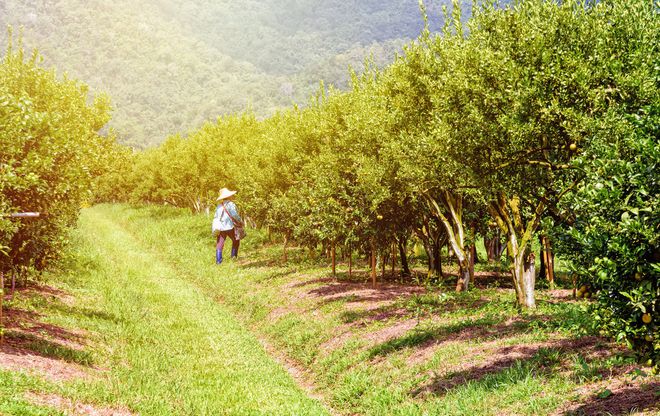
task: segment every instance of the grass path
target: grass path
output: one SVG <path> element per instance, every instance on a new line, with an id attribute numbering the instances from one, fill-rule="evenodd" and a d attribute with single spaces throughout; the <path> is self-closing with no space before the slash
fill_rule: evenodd
<path id="1" fill-rule="evenodd" d="M 94 303 L 109 319 L 97 319 L 95 329 L 102 334 L 104 343 L 111 346 L 109 358 L 111 391 L 106 394 L 119 398 L 131 409 L 144 415 L 186 414 L 193 415 L 255 415 L 259 414 L 298 415 L 328 414 L 317 401 L 306 396 L 296 385 L 287 372 L 266 353 L 256 338 L 238 322 L 222 304 L 207 296 L 193 284 L 180 278 L 177 271 L 152 249 L 145 246 L 117 222 L 113 221 L 100 210 L 85 210 L 80 222 L 80 235 L 84 236 L 82 247 L 88 250 L 87 256 L 93 259 L 87 290 Z"/>

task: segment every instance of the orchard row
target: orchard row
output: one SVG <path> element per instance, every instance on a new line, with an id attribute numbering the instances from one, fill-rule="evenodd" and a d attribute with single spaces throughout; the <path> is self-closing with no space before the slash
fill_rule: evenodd
<path id="1" fill-rule="evenodd" d="M 24 275 L 30 270 L 41 270 L 58 258 L 67 240 L 69 226 L 75 224 L 81 204 L 91 198 L 92 180 L 106 169 L 105 157 L 117 148 L 113 138 L 101 137 L 97 132 L 109 121 L 109 99 L 105 96 L 96 97 L 90 105 L 87 86 L 72 80 L 58 78 L 55 72 L 40 68 L 40 56 L 36 52 L 27 58 L 20 43 L 15 49 L 10 37 L 9 46 L 0 64 L 0 277 L 11 275 L 12 285 L 17 275 Z"/>
<path id="2" fill-rule="evenodd" d="M 242 210 L 257 224 L 283 235 L 285 245 L 292 242 L 315 249 L 320 245 L 332 249 L 357 250 L 374 257 L 394 253 L 413 237 L 422 241 L 428 253 L 430 269 L 440 271 L 439 247 L 448 242 L 459 264 L 458 290 L 467 290 L 473 278 L 472 249 L 476 236 L 504 236 L 517 302 L 523 308 L 535 308 L 535 256 L 530 246 L 539 233 L 552 236 L 557 251 L 570 262 L 576 275 L 598 293 L 593 309 L 596 324 L 657 362 L 660 345 L 657 332 L 659 302 L 658 193 L 659 57 L 660 20 L 651 1 L 555 2 L 538 0 L 521 2 L 507 8 L 477 7 L 466 24 L 457 13 L 449 16 L 442 34 L 422 33 L 390 66 L 354 75 L 349 93 L 322 88 L 304 109 L 295 107 L 259 121 L 249 113 L 222 118 L 185 137 L 170 137 L 161 147 L 134 154 L 116 153 L 114 173 L 100 183 L 101 197 L 190 207 L 198 212 L 213 204 L 218 187 L 238 188 Z M 405 272 L 405 250 L 400 250 L 403 267 Z"/>

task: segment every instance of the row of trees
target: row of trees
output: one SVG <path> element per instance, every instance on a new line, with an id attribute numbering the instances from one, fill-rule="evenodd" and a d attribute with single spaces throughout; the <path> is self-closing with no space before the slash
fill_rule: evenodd
<path id="1" fill-rule="evenodd" d="M 43 269 L 61 254 L 61 250 L 66 243 L 68 228 L 75 224 L 81 205 L 91 199 L 92 179 L 105 171 L 105 154 L 111 154 L 116 145 L 113 139 L 99 136 L 98 131 L 109 121 L 109 102 L 106 96 L 97 96 L 90 104 L 87 87 L 77 81 L 59 78 L 54 71 L 41 68 L 39 55 L 35 52 L 31 57 L 25 57 L 21 44 L 14 50 L 10 37 L 9 47 L 0 62 L 0 167 L 0 274 L 19 273 L 27 269 Z M 39 212 L 39 218 L 16 218 L 15 214 L 24 212 Z"/>
<path id="2" fill-rule="evenodd" d="M 409 238 L 421 239 L 429 255 L 431 269 L 440 270 L 439 247 L 448 241 L 459 264 L 458 290 L 467 290 L 473 278 L 472 247 L 477 234 L 491 236 L 499 232 L 504 236 L 517 303 L 523 308 L 535 308 L 535 257 L 530 244 L 540 231 L 552 234 L 578 274 L 600 291 L 598 299 L 603 327 L 657 359 L 660 348 L 656 330 L 658 303 L 658 183 L 653 171 L 658 162 L 658 42 L 660 23 L 652 3 L 646 1 L 556 2 L 538 0 L 521 2 L 506 7 L 478 6 L 464 25 L 457 6 L 439 35 L 427 30 L 382 72 L 368 66 L 363 74 L 352 76 L 352 91 L 343 93 L 322 87 L 305 109 L 293 108 L 261 121 L 249 114 L 230 116 L 206 125 L 186 139 L 171 137 L 160 147 L 135 155 L 117 154 L 117 176 L 106 178 L 104 198 L 122 198 L 203 209 L 221 185 L 238 188 L 245 211 L 255 222 L 283 235 L 286 246 L 291 240 L 314 249 L 321 246 L 385 255 L 403 247 Z M 122 193 L 112 187 L 122 182 Z"/>

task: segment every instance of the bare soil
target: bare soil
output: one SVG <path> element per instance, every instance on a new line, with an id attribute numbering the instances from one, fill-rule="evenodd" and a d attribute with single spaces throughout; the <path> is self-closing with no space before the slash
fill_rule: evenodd
<path id="1" fill-rule="evenodd" d="M 553 416 L 563 415 L 570 416 L 597 415 L 620 416 L 627 415 L 648 416 L 660 414 L 660 382 L 656 381 L 636 380 L 632 382 L 630 377 L 611 377 L 599 382 L 585 385 L 576 392 L 580 397 L 576 400 L 572 401 L 556 411 Z"/>

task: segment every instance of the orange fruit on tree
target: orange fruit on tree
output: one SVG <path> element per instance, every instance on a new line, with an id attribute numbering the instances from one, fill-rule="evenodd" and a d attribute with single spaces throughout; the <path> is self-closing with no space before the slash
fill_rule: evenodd
<path id="1" fill-rule="evenodd" d="M 648 313 L 646 313 L 642 315 L 642 319 L 643 323 L 647 324 L 651 322 L 652 319 L 650 314 Z"/>

